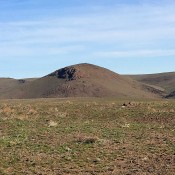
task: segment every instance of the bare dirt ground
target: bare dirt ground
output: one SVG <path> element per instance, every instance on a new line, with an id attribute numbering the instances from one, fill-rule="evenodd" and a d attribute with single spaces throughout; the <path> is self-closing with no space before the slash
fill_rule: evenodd
<path id="1" fill-rule="evenodd" d="M 127 105 L 129 101 L 90 98 L 84 99 L 52 99 L 30 100 L 12 100 L 0 101 L 0 175 L 175 175 L 175 101 L 132 101 L 130 105 L 122 106 L 125 101 Z"/>

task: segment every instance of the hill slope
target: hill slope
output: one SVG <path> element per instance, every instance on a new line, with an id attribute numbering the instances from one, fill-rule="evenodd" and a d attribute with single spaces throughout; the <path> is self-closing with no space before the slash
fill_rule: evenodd
<path id="1" fill-rule="evenodd" d="M 175 91 L 172 91 L 171 93 L 166 96 L 166 98 L 170 98 L 175 99 Z"/>
<path id="2" fill-rule="evenodd" d="M 21 86 L 25 84 L 27 84 L 36 79 L 32 78 L 28 79 L 20 79 L 18 80 L 10 78 L 0 78 L 0 94 L 4 94 L 7 93 L 13 89 L 14 89 Z"/>
<path id="3" fill-rule="evenodd" d="M 12 87 L 18 86 L 18 84 L 17 80 L 9 78 L 0 78 L 0 94 L 4 93 L 4 91 L 8 91 L 9 88 L 14 88 Z"/>
<path id="4" fill-rule="evenodd" d="M 19 85 L 10 89 L 4 93 L 0 94 L 0 98 L 39 98 L 72 97 L 115 97 L 124 98 L 122 97 L 131 98 L 149 98 L 158 97 L 161 93 L 161 91 L 154 88 L 137 82 L 127 77 L 122 76 L 104 68 L 89 64 L 79 64 L 60 69 L 44 77 L 31 81 L 27 83 L 22 83 L 19 87 Z"/>
<path id="5" fill-rule="evenodd" d="M 164 90 L 167 95 L 167 97 L 174 97 L 175 99 L 175 72 L 170 72 L 166 73 L 152 74 L 138 75 L 134 75 L 128 76 L 140 82 L 152 85 L 159 87 L 163 90 Z"/>

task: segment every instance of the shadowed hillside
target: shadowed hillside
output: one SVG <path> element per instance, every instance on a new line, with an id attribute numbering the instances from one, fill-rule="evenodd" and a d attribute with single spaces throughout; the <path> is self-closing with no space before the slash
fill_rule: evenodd
<path id="1" fill-rule="evenodd" d="M 8 78 L 0 78 L 0 94 L 4 93 L 4 92 L 9 90 L 11 88 L 18 86 L 18 81 L 14 79 Z"/>
<path id="2" fill-rule="evenodd" d="M 171 93 L 166 96 L 166 98 L 173 98 L 174 100 L 175 96 L 175 91 L 172 91 Z"/>
<path id="3" fill-rule="evenodd" d="M 138 82 L 127 77 L 122 76 L 104 68 L 89 64 L 79 64 L 60 69 L 48 75 L 38 79 L 34 79 L 33 81 L 22 82 L 18 82 L 14 87 L 10 88 L 5 92 L 0 95 L 0 98 L 45 98 L 66 97 L 103 97 L 136 98 L 151 98 L 158 97 L 162 94 L 161 90 L 156 89 L 150 86 L 145 85 Z"/>
<path id="4" fill-rule="evenodd" d="M 138 75 L 131 75 L 130 77 L 140 82 L 148 84 L 153 85 L 162 89 L 167 95 L 167 97 L 172 97 L 170 98 L 174 97 L 175 99 L 175 72 L 171 72 L 167 73 L 152 74 Z"/>
<path id="5" fill-rule="evenodd" d="M 32 81 L 36 79 L 32 78 L 26 79 L 20 79 L 18 80 L 10 78 L 0 78 L 0 94 L 5 94 L 12 90 L 13 89 L 17 88 L 25 84 L 27 84 Z"/>

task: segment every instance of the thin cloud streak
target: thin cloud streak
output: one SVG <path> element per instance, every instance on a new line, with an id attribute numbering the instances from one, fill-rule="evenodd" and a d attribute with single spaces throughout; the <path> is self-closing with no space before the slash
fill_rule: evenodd
<path id="1" fill-rule="evenodd" d="M 83 4 L 82 0 L 81 5 L 77 5 L 81 0 L 76 1 L 76 5 L 73 3 L 75 0 L 71 0 L 72 4 L 59 5 L 58 1 L 54 0 L 49 3 L 49 8 L 42 0 L 29 0 L 27 4 L 21 0 L 20 7 L 13 10 L 15 2 L 6 10 L 9 4 L 4 0 L 4 8 L 0 7 L 0 51 L 1 71 L 5 66 L 10 71 L 9 63 L 15 65 L 17 60 L 23 59 L 23 66 L 30 66 L 32 61 L 37 59 L 38 65 L 44 60 L 44 64 L 55 66 L 56 63 L 62 63 L 62 65 L 71 64 L 88 61 L 95 64 L 102 64 L 108 61 L 109 67 L 117 60 L 121 60 L 116 58 L 126 58 L 132 60 L 136 59 L 145 60 L 151 59 L 155 57 L 160 59 L 164 57 L 172 60 L 175 55 L 174 47 L 175 43 L 175 2 L 168 0 L 154 3 L 152 0 L 135 0 L 133 1 L 125 0 L 125 2 L 116 0 L 110 0 L 111 3 L 101 0 L 97 3 L 91 0 Z M 53 1 L 56 3 L 55 7 L 52 6 Z M 7 60 L 8 64 L 4 61 Z M 62 8 L 64 5 L 64 11 Z"/>
<path id="2" fill-rule="evenodd" d="M 158 15 L 154 17 L 155 12 L 154 9 L 150 10 L 148 14 L 148 7 L 143 8 L 143 13 L 139 9 L 139 14 L 136 14 L 138 7 L 134 8 L 128 9 L 130 15 L 126 14 L 119 14 L 118 12 L 110 13 L 106 15 L 102 15 L 101 13 L 93 15 L 89 17 L 86 16 L 82 17 L 64 17 L 62 18 L 58 17 L 53 20 L 49 19 L 38 21 L 24 21 L 4 23 L 0 23 L 0 41 L 6 44 L 20 44 L 41 43 L 45 42 L 46 43 L 56 42 L 60 43 L 69 42 L 109 42 L 124 42 L 141 41 L 145 42 L 149 41 L 156 40 L 171 38 L 175 38 L 175 24 L 172 24 L 173 16 L 172 11 L 168 12 L 165 8 L 159 9 Z M 154 22 L 158 19 L 156 18 L 165 19 L 157 23 Z M 170 20 L 171 24 L 167 25 L 167 18 Z M 148 17 L 143 21 L 143 16 Z M 127 8 L 126 7 L 123 9 L 125 13 Z M 166 18 L 164 15 L 166 11 Z M 119 10 L 122 11 L 122 9 Z"/>
<path id="3" fill-rule="evenodd" d="M 59 47 L 42 47 L 35 47 L 29 48 L 31 47 L 24 47 L 12 46 L 10 47 L 10 51 L 9 53 L 9 48 L 5 47 L 1 47 L 0 49 L 1 57 L 3 54 L 3 57 L 12 57 L 33 56 L 40 56 L 41 54 L 45 56 L 59 55 L 57 54 L 63 55 L 72 53 L 76 52 L 80 52 L 84 50 L 85 49 L 84 46 L 80 45 L 69 45 L 71 46 Z"/>
<path id="4" fill-rule="evenodd" d="M 103 52 L 97 52 L 93 54 L 93 57 L 108 58 L 131 58 L 135 57 L 133 58 L 149 57 L 160 57 L 175 56 L 175 48 L 173 51 L 173 49 L 171 50 L 136 50 L 132 51 L 134 50 L 126 51 L 119 51 Z"/>

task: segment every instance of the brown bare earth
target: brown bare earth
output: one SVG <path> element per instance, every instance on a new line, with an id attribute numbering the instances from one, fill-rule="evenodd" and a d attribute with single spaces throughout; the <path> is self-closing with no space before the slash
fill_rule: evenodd
<path id="1" fill-rule="evenodd" d="M 18 80 L 10 79 L 1 79 L 0 82 L 1 87 L 0 94 L 0 98 L 6 99 L 13 98 L 21 99 L 32 98 L 46 98 L 69 97 L 107 97 L 130 98 L 159 98 L 164 95 L 161 89 L 155 88 L 155 87 L 140 83 L 128 77 L 123 76 L 101 67 L 90 64 L 79 64 L 60 69 L 48 75 L 41 78 L 35 79 Z"/>
<path id="2" fill-rule="evenodd" d="M 36 79 L 26 79 L 22 80 L 24 79 L 19 80 L 21 79 L 18 80 L 10 78 L 0 78 L 0 95 L 3 94 L 8 94 L 10 90 L 11 91 L 13 89 L 17 88 L 25 84 L 27 84 L 32 81 Z"/>

